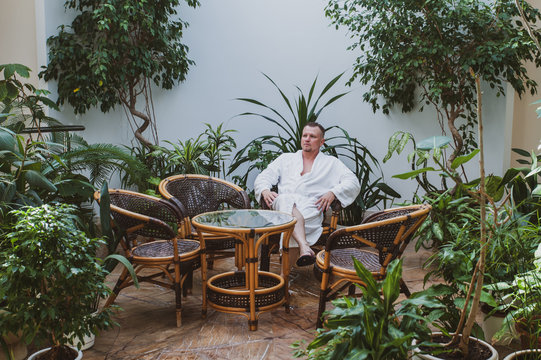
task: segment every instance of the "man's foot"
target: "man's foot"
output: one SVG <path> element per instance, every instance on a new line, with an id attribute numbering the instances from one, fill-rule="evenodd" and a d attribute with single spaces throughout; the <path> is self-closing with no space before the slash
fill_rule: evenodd
<path id="1" fill-rule="evenodd" d="M 307 254 L 301 256 L 297 259 L 296 264 L 299 267 L 308 266 L 314 264 L 316 259 L 315 255 L 311 254 Z"/>

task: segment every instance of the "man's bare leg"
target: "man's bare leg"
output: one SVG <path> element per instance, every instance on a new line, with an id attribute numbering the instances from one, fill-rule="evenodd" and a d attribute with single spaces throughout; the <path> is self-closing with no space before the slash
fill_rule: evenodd
<path id="1" fill-rule="evenodd" d="M 298 244 L 298 248 L 290 248 L 289 253 L 289 260 L 290 264 L 295 264 L 297 260 L 300 256 L 307 255 L 315 255 L 306 240 L 305 229 L 305 221 L 302 215 L 295 206 L 293 206 L 292 215 L 297 221 L 293 230 L 292 237 Z"/>

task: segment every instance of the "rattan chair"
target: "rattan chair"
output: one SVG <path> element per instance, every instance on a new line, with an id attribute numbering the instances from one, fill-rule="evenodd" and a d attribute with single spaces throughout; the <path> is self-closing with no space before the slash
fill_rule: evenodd
<path id="1" fill-rule="evenodd" d="M 181 326 L 181 303 L 182 293 L 186 294 L 185 284 L 191 287 L 193 271 L 201 266 L 200 245 L 198 241 L 179 239 L 179 233 L 176 229 L 177 225 L 183 226 L 184 217 L 181 210 L 168 201 L 131 191 L 110 189 L 110 210 L 116 224 L 124 234 L 120 241 L 126 256 L 134 268 L 139 282 L 149 282 L 170 289 L 174 290 L 176 299 L 176 316 L 177 326 Z M 135 283 L 129 275 L 128 270 L 124 269 L 105 305 L 106 307 L 112 304 L 121 290 Z M 100 201 L 100 193 L 96 192 L 94 196 L 96 200 Z"/>
<path id="2" fill-rule="evenodd" d="M 355 296 L 355 283 L 363 285 L 356 273 L 353 261 L 353 257 L 362 263 L 373 275 L 376 280 L 382 280 L 385 276 L 387 266 L 391 261 L 400 257 L 419 226 L 423 223 L 431 209 L 431 205 L 413 205 L 386 210 L 373 214 L 365 219 L 361 225 L 346 227 L 335 231 L 328 238 L 324 249 L 317 254 L 314 269 L 316 276 L 321 275 L 320 300 L 319 305 L 317 323 L 318 328 L 322 326 L 322 315 L 325 310 L 326 303 L 334 298 L 347 288 L 350 296 Z M 401 282 L 401 291 L 409 297 L 411 293 L 402 279 Z"/>
<path id="3" fill-rule="evenodd" d="M 204 212 L 215 211 L 228 208 L 247 209 L 251 208 L 249 198 L 246 192 L 238 186 L 227 181 L 221 179 L 203 175 L 187 174 L 182 174 L 169 177 L 161 181 L 159 187 L 159 191 L 163 197 L 171 201 L 184 207 L 186 211 L 185 215 L 190 219 Z M 235 252 L 229 249 L 235 249 L 236 241 L 234 238 L 208 234 L 204 234 L 205 240 L 205 248 L 208 258 L 207 262 L 208 268 L 212 268 L 214 261 L 218 259 L 235 256 Z M 189 238 L 199 239 L 197 233 L 189 221 L 185 221 L 185 232 Z M 237 267 L 241 268 L 243 263 L 242 259 L 237 259 Z"/>
<path id="4" fill-rule="evenodd" d="M 325 215 L 322 226 L 323 228 L 322 234 L 315 244 L 311 247 L 317 251 L 325 247 L 325 243 L 330 234 L 336 230 L 338 223 L 340 213 L 342 209 L 341 203 L 335 199 L 331 204 L 330 208 Z M 264 271 L 269 271 L 270 265 L 270 255 L 278 253 L 280 242 L 280 235 L 271 235 L 267 243 L 261 246 L 261 250 L 260 269 Z M 261 197 L 260 204 L 263 209 L 270 209 Z"/>

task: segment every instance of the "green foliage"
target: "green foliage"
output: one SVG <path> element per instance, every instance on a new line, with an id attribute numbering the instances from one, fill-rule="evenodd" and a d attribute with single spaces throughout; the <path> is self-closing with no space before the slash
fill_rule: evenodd
<path id="1" fill-rule="evenodd" d="M 143 124 L 136 126 L 136 138 L 145 145 L 150 145 L 140 134 L 149 126 L 153 126 L 154 120 L 152 105 L 151 82 L 164 89 L 170 89 L 177 83 L 184 80 L 189 67 L 194 62 L 187 58 L 188 47 L 180 41 L 187 23 L 178 18 L 177 10 L 180 4 L 184 2 L 193 8 L 200 4 L 197 0 L 162 0 L 149 2 L 144 0 L 69 0 L 64 3 L 66 8 L 79 12 L 70 26 L 60 26 L 58 35 L 52 36 L 48 39 L 49 51 L 49 65 L 39 74 L 46 80 L 58 80 L 59 104 L 69 103 L 76 113 L 84 113 L 92 107 L 100 106 L 101 111 L 106 112 L 118 105 L 123 105 L 130 114 L 143 120 Z M 141 111 L 136 109 L 136 101 L 141 98 L 146 102 Z"/>
<path id="2" fill-rule="evenodd" d="M 538 339 L 541 335 L 541 244 L 539 244 L 535 253 L 534 268 L 526 272 L 517 273 L 511 281 L 494 284 L 492 288 L 504 293 L 505 295 L 502 300 L 500 308 L 509 310 L 500 331 L 496 335 L 496 337 L 502 336 L 505 331 L 515 323 L 519 323 L 521 328 L 528 333 L 530 340 L 529 348 L 538 348 Z"/>
<path id="3" fill-rule="evenodd" d="M 37 205 L 47 202 L 60 199 L 78 204 L 88 199 L 93 191 L 93 186 L 82 176 L 71 175 L 66 177 L 61 173 L 49 171 L 53 168 L 66 167 L 61 158 L 52 151 L 50 144 L 40 141 L 27 140 L 21 135 L 16 134 L 5 128 L 0 128 L 0 145 L 2 164 L 0 168 L 0 195 L 2 200 L 0 210 L 4 215 L 8 210 L 25 205 Z"/>
<path id="4" fill-rule="evenodd" d="M 112 309 L 108 308 L 93 316 L 89 312 L 93 305 L 96 297 L 105 298 L 111 293 L 104 281 L 107 274 L 94 254 L 103 241 L 89 238 L 77 228 L 76 207 L 64 204 L 47 204 L 40 207 L 30 207 L 12 212 L 17 221 L 0 239 L 0 299 L 3 299 L 5 312 L 0 313 L 0 327 L 2 333 L 22 331 L 24 340 L 28 343 L 32 341 L 41 344 L 49 344 L 53 346 L 62 346 L 75 339 L 115 325 L 111 320 Z"/>
<path id="5" fill-rule="evenodd" d="M 46 96 L 51 93 L 46 90 L 37 89 L 31 84 L 22 82 L 18 77 L 29 78 L 31 70 L 26 66 L 19 64 L 5 64 L 0 66 L 0 73 L 3 72 L 3 78 L 0 82 L 0 125 L 17 132 L 28 124 L 37 127 L 43 122 L 50 124 L 59 123 L 46 115 L 46 108 L 58 110 L 57 105 Z"/>
<path id="6" fill-rule="evenodd" d="M 505 95 L 506 84 L 510 83 L 520 96 L 527 90 L 534 94 L 537 86 L 536 82 L 529 78 L 523 63 L 529 60 L 541 66 L 541 59 L 532 40 L 525 30 L 514 0 L 483 1 L 479 0 L 408 1 L 404 0 L 329 0 L 325 13 L 337 27 L 346 27 L 353 41 L 349 49 L 359 54 L 353 66 L 354 72 L 348 84 L 358 81 L 369 86 L 369 90 L 363 95 L 363 99 L 371 104 L 374 112 L 380 109 L 387 115 L 395 104 L 400 106 L 403 112 L 409 112 L 425 105 L 434 105 L 438 113 L 438 120 L 444 132 L 443 124 L 448 124 L 454 143 L 454 152 L 450 157 L 448 166 L 456 156 L 470 152 L 476 147 L 473 126 L 476 122 L 476 94 L 475 81 L 470 72 L 470 68 L 489 86 L 495 89 L 498 96 Z M 522 4 L 526 21 L 535 24 L 541 17 L 538 10 L 523 0 Z"/>
<path id="7" fill-rule="evenodd" d="M 479 238 L 480 238 L 479 208 L 471 200 L 466 202 L 462 201 L 459 206 L 460 210 L 456 212 L 456 220 L 446 230 L 449 235 L 434 254 L 427 261 L 424 267 L 430 270 L 425 277 L 425 282 L 430 278 L 442 279 L 446 283 L 438 285 L 427 291 L 431 294 L 437 295 L 441 302 L 447 305 L 447 311 L 439 319 L 440 326 L 447 332 L 453 332 L 457 327 L 460 315 L 459 309 L 464 306 L 468 287 L 472 272 L 477 263 L 480 256 Z M 481 301 L 495 307 L 501 296 L 494 292 L 493 284 L 505 281 L 511 281 L 515 275 L 533 269 L 534 252 L 539 242 L 537 226 L 527 224 L 524 218 L 513 218 L 509 216 L 508 210 L 503 209 L 495 218 L 493 214 L 487 218 L 487 226 L 491 235 L 490 241 L 486 246 L 486 262 L 484 276 L 485 290 L 481 295 Z M 474 327 L 475 336 L 483 338 L 478 325 Z M 495 297 L 490 297 L 489 292 Z"/>
<path id="8" fill-rule="evenodd" d="M 509 192 L 516 210 L 522 214 L 532 214 L 530 221 L 536 222 L 538 218 L 541 218 L 541 179 L 539 175 L 541 171 L 540 160 L 541 162 L 541 155 L 536 155 L 533 151 L 530 153 L 521 149 L 514 148 L 511 150 L 525 158 L 516 160 L 523 166 L 508 169 L 498 185 L 498 188 L 506 188 Z"/>
<path id="9" fill-rule="evenodd" d="M 289 99 L 271 78 L 264 74 L 279 94 L 289 113 L 284 114 L 258 100 L 247 98 L 239 98 L 238 100 L 255 105 L 260 108 L 263 112 L 245 112 L 239 115 L 253 117 L 269 122 L 276 127 L 276 133 L 259 136 L 251 141 L 235 155 L 229 168 L 229 175 L 246 165 L 248 169 L 240 175 L 233 175 L 234 181 L 242 187 L 246 188 L 249 175 L 254 171 L 258 173 L 265 169 L 268 165 L 281 154 L 301 150 L 301 142 L 302 132 L 307 122 L 316 122 L 324 109 L 348 93 L 342 93 L 332 96 L 321 105 L 322 100 L 344 74 L 342 73 L 335 77 L 325 85 L 319 95 L 315 94 L 317 78 L 313 81 L 307 95 L 297 86 L 298 94 L 294 100 Z M 342 214 L 342 220 L 345 225 L 360 224 L 365 210 L 400 195 L 382 181 L 383 177 L 378 161 L 365 146 L 356 139 L 349 136 L 348 132 L 339 126 L 335 125 L 326 128 L 325 143 L 322 152 L 344 159 L 350 159 L 355 165 L 354 172 L 360 181 L 362 188 L 358 197 Z M 257 204 L 259 199 L 254 199 L 251 192 L 252 201 Z M 376 181 L 372 176 L 378 171 Z"/>
<path id="10" fill-rule="evenodd" d="M 328 329 L 319 329 L 316 337 L 308 346 L 306 350 L 300 349 L 300 344 L 296 344 L 295 357 L 306 357 L 310 359 L 367 359 L 371 360 L 408 359 L 408 352 L 414 347 L 411 340 L 416 339 L 423 345 L 429 345 L 431 331 L 428 326 L 429 322 L 427 318 L 420 316 L 419 306 L 442 311 L 441 305 L 437 304 L 433 297 L 425 295 L 420 296 L 413 294 L 411 298 L 398 302 L 402 272 L 402 260 L 395 260 L 389 264 L 385 279 L 381 282 L 376 282 L 370 272 L 364 268 L 361 263 L 354 259 L 357 275 L 367 286 L 362 288 L 362 298 L 350 298 L 346 297 L 332 301 L 335 309 L 325 312 L 328 318 L 325 324 Z"/>
<path id="11" fill-rule="evenodd" d="M 122 172 L 122 184 L 126 187 L 135 185 L 139 191 L 158 196 L 157 189 L 160 181 L 169 176 L 183 173 L 188 174 L 202 174 L 220 177 L 225 173 L 224 164 L 237 145 L 231 134 L 236 130 L 225 130 L 220 123 L 215 129 L 209 124 L 205 124 L 207 128 L 196 139 L 190 138 L 183 141 L 179 139 L 177 143 L 166 141 L 172 147 L 152 146 L 150 151 L 144 146 L 130 148 L 132 155 L 141 166 L 136 173 L 129 167 Z"/>

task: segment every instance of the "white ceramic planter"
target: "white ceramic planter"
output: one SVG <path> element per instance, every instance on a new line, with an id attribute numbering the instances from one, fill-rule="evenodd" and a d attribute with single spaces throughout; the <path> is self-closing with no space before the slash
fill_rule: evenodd
<path id="1" fill-rule="evenodd" d="M 29 356 L 27 360 L 34 360 L 41 354 L 48 351 L 51 348 L 45 348 Z M 73 350 L 75 350 L 79 353 L 78 354 L 76 358 L 73 360 L 81 360 L 83 357 L 83 352 L 76 349 Z"/>
<path id="2" fill-rule="evenodd" d="M 541 358 L 541 349 L 526 349 L 528 350 L 523 350 L 515 352 L 512 353 L 506 356 L 503 360 L 520 360 L 520 356 L 523 355 L 535 353 L 538 353 Z"/>
<path id="3" fill-rule="evenodd" d="M 413 351 L 414 354 L 412 358 L 414 360 L 442 360 L 442 358 L 435 356 L 426 354 L 422 354 L 420 353 L 420 349 L 416 348 Z M 469 338 L 472 340 L 477 341 L 484 345 L 488 347 L 492 353 L 490 357 L 486 360 L 499 360 L 498 353 L 494 347 L 486 342 L 476 338 L 472 337 Z M 439 332 L 435 332 L 437 333 L 433 333 L 433 335 L 440 335 L 443 333 Z"/>
<path id="4" fill-rule="evenodd" d="M 68 343 L 68 345 L 74 348 L 78 348 L 78 345 L 81 344 L 81 350 L 86 350 L 90 348 L 94 345 L 95 341 L 95 334 L 91 334 L 90 336 L 85 335 L 82 341 L 81 341 L 77 338 L 76 337 L 72 343 Z"/>
<path id="5" fill-rule="evenodd" d="M 77 338 L 76 337 L 72 343 L 68 343 L 68 345 L 74 348 L 77 348 L 80 343 L 82 345 L 81 350 L 86 350 L 90 348 L 94 345 L 95 341 L 95 334 L 90 334 L 89 336 L 85 335 L 82 341 L 81 341 Z M 95 316 L 98 314 L 98 311 L 96 311 L 90 315 Z M 71 333 L 70 336 L 72 335 Z"/>
<path id="6" fill-rule="evenodd" d="M 503 324 L 504 317 L 498 316 L 492 316 L 483 319 L 481 326 L 485 335 L 485 338 L 490 341 L 490 343 L 498 345 L 509 345 L 513 339 L 518 337 L 515 330 L 514 323 L 512 329 L 507 329 L 499 340 L 493 342 L 493 337 L 501 328 Z"/>

